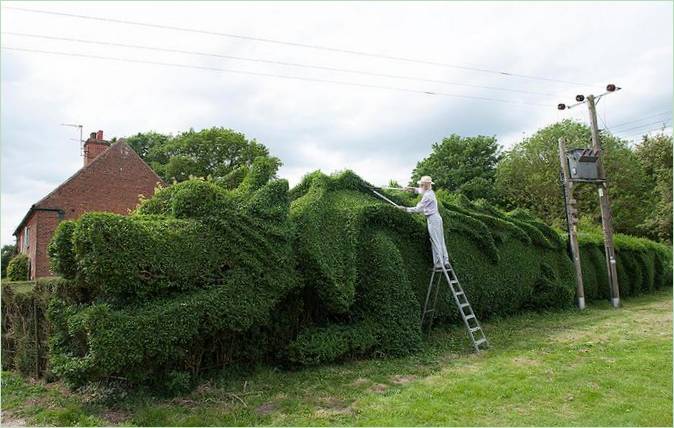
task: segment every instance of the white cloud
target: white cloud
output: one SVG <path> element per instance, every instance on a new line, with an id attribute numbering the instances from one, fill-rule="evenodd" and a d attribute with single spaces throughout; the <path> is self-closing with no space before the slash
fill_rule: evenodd
<path id="1" fill-rule="evenodd" d="M 600 103 L 600 114 L 609 126 L 672 108 L 672 9 L 668 3 L 622 2 L 543 3 L 487 2 L 376 3 L 150 2 L 4 2 L 0 20 L 3 31 L 31 33 L 208 52 L 344 68 L 549 93 L 542 96 L 248 62 L 25 38 L 3 34 L 1 45 L 233 69 L 541 103 L 551 107 L 544 108 L 285 79 L 9 51 L 1 51 L 2 81 L 2 243 L 11 241 L 11 233 L 29 206 L 74 172 L 81 164 L 75 129 L 59 127 L 59 122 L 84 123 L 85 133 L 103 128 L 108 136 L 121 136 L 149 130 L 171 133 L 213 126 L 227 126 L 259 140 L 285 162 L 280 172 L 294 184 L 306 173 L 319 168 L 328 172 L 350 168 L 376 184 L 392 178 L 405 183 L 415 163 L 429 152 L 431 145 L 450 133 L 496 135 L 506 147 L 545 125 L 565 117 L 587 118 L 580 108 L 560 113 L 554 109 L 558 101 L 570 102 L 577 92 L 600 91 L 609 80 L 625 88 Z M 164 24 L 458 64 L 469 64 L 510 72 L 590 83 L 588 88 L 470 71 L 226 38 L 7 10 L 6 5 Z"/>

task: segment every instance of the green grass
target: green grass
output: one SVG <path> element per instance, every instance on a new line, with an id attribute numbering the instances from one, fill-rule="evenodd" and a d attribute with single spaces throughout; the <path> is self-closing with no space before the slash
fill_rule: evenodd
<path id="1" fill-rule="evenodd" d="M 672 426 L 672 289 L 650 295 L 626 300 L 622 309 L 614 310 L 604 303 L 596 303 L 583 312 L 568 310 L 539 314 L 529 313 L 484 324 L 493 349 L 478 355 L 472 354 L 462 328 L 436 328 L 421 353 L 406 358 L 366 360 L 293 371 L 264 367 L 246 372 L 227 370 L 203 382 L 191 394 L 171 399 L 154 398 L 138 392 L 105 406 L 93 392 L 68 393 L 59 383 L 46 384 L 27 381 L 13 373 L 2 373 L 2 407 L 4 418 L 29 424 L 82 425 L 104 424 L 186 426 L 207 425 L 501 425 Z"/>

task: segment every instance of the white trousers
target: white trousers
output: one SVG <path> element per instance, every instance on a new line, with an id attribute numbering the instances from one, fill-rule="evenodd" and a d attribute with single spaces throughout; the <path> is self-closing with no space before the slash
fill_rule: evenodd
<path id="1" fill-rule="evenodd" d="M 448 254 L 445 244 L 443 222 L 441 216 L 437 213 L 427 217 L 427 224 L 431 242 L 434 266 L 439 266 L 449 263 Z"/>

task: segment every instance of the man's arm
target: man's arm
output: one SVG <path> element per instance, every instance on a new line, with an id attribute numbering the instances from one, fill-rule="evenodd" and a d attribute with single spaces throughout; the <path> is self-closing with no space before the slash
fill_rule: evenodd
<path id="1" fill-rule="evenodd" d="M 424 212 L 424 208 L 428 207 L 430 205 L 431 201 L 427 194 L 424 194 L 421 199 L 416 205 L 415 207 L 406 207 L 406 211 L 409 213 L 422 213 Z"/>

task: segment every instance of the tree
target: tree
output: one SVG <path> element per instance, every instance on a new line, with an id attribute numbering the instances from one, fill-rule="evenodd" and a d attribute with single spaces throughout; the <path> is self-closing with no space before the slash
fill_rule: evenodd
<path id="1" fill-rule="evenodd" d="M 150 152 L 153 148 L 166 144 L 171 137 L 170 136 L 152 131 L 145 133 L 139 133 L 133 136 L 125 138 L 125 140 L 143 160 L 149 164 L 154 161 L 158 160 L 151 157 Z M 168 159 L 163 159 L 162 163 L 166 163 Z"/>
<path id="2" fill-rule="evenodd" d="M 433 144 L 432 153 L 418 163 L 412 174 L 412 183 L 416 184 L 416 182 L 421 176 L 430 175 L 438 188 L 442 188 L 454 192 L 462 193 L 472 199 L 483 198 L 491 201 L 495 196 L 493 187 L 495 175 L 495 169 L 500 157 L 498 144 L 495 137 L 480 136 L 472 137 L 461 137 L 453 133 L 451 136 L 443 139 L 441 143 Z"/>
<path id="3" fill-rule="evenodd" d="M 220 127 L 214 127 L 198 131 L 190 130 L 174 136 L 169 136 L 154 132 L 140 133 L 126 139 L 127 143 L 163 178 L 167 181 L 184 181 L 191 177 L 209 177 L 213 179 L 222 179 L 240 167 L 250 167 L 255 158 L 262 157 L 273 159 L 276 164 L 280 166 L 280 160 L 270 156 L 267 148 L 254 140 L 247 140 L 244 134 Z"/>
<path id="4" fill-rule="evenodd" d="M 652 238 L 672 242 L 672 172 L 672 137 L 662 134 L 650 137 L 646 136 L 637 146 L 635 152 L 646 174 L 652 189 L 651 196 L 654 201 L 655 209 L 649 212 L 641 227 L 646 235 Z"/>
<path id="5" fill-rule="evenodd" d="M 13 258 L 17 251 L 16 245 L 3 245 L 0 251 L 1 278 L 5 278 L 7 273 L 7 266 L 10 260 Z"/>
<path id="6" fill-rule="evenodd" d="M 524 140 L 505 153 L 496 170 L 496 188 L 499 195 L 501 205 L 508 209 L 519 207 L 527 208 L 550 224 L 560 226 L 564 225 L 565 219 L 560 179 L 560 170 L 558 148 L 558 140 L 561 136 L 566 138 L 568 149 L 586 147 L 591 147 L 590 127 L 571 120 L 565 120 L 542 129 L 530 137 Z M 619 232 L 633 234 L 643 234 L 639 226 L 653 205 L 653 201 L 643 196 L 649 194 L 649 183 L 645 172 L 634 153 L 626 142 L 602 131 L 601 138 L 603 161 L 607 175 L 615 230 Z M 577 186 L 574 194 L 577 199 L 580 213 L 590 216 L 597 224 L 601 220 L 597 192 L 592 185 Z"/>

